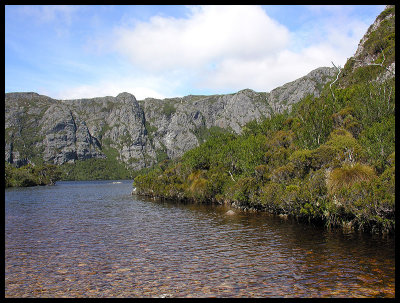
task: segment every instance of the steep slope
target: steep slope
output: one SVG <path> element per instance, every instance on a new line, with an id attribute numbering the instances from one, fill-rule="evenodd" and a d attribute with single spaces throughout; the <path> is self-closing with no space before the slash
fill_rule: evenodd
<path id="1" fill-rule="evenodd" d="M 361 79 L 365 81 L 382 81 L 395 77 L 395 5 L 387 5 L 384 11 L 380 14 L 369 28 L 366 33 L 360 41 L 354 56 L 347 61 L 338 80 L 339 87 L 346 87 L 357 82 Z M 370 67 L 379 66 L 382 68 L 376 68 L 373 73 L 369 73 Z M 364 78 L 368 76 L 370 78 Z"/>

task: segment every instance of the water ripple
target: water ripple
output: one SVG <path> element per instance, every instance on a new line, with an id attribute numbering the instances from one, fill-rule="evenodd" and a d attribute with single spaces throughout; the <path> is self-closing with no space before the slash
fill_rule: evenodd
<path id="1" fill-rule="evenodd" d="M 232 216 L 225 216 L 227 208 L 214 206 L 192 205 L 147 200 L 130 195 L 131 182 L 113 183 L 109 181 L 90 182 L 60 182 L 56 186 L 19 189 L 6 189 L 5 218 L 5 297 L 260 297 L 394 297 L 394 239 L 384 239 L 358 234 L 346 235 L 284 220 L 264 214 L 243 213 L 238 211 Z"/>

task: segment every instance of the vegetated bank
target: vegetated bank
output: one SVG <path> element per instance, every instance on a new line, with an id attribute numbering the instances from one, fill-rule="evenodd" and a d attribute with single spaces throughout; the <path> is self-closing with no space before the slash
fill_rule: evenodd
<path id="1" fill-rule="evenodd" d="M 5 187 L 26 187 L 33 186 L 54 185 L 56 181 L 60 180 L 61 173 L 56 165 L 50 164 L 46 164 L 36 165 L 28 164 L 24 166 L 17 168 L 5 161 Z"/>
<path id="2" fill-rule="evenodd" d="M 393 73 L 395 56 L 394 7 L 388 7 L 377 19 L 375 28 L 371 26 L 354 57 L 349 59 L 339 74 L 337 81 L 326 84 L 320 97 L 308 96 L 293 106 L 290 112 L 276 114 L 260 123 L 250 122 L 244 127 L 241 135 L 222 133 L 215 134 L 200 146 L 185 153 L 179 161 L 165 161 L 136 177 L 133 184 L 137 194 L 197 203 L 216 203 L 292 216 L 300 220 L 327 226 L 361 230 L 376 233 L 395 233 L 395 78 Z"/>

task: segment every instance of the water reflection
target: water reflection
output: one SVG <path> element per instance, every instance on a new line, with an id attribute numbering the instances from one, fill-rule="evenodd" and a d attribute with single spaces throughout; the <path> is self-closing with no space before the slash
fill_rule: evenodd
<path id="1" fill-rule="evenodd" d="M 394 239 L 385 239 L 359 234 L 344 234 L 340 232 L 329 231 L 263 214 L 235 211 L 235 215 L 228 216 L 224 207 L 172 203 L 148 200 L 130 195 L 131 182 L 113 183 L 109 181 L 92 182 L 60 182 L 57 186 L 6 190 L 5 261 L 6 297 L 240 297 L 377 297 L 381 296 L 394 297 Z"/>

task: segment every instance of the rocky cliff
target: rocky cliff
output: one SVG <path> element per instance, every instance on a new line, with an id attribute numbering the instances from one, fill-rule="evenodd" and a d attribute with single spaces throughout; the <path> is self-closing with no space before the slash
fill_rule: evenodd
<path id="1" fill-rule="evenodd" d="M 353 57 L 348 60 L 345 66 L 341 77 L 346 78 L 346 74 L 353 74 L 358 68 L 358 72 L 361 72 L 360 67 L 375 66 L 381 66 L 382 70 L 377 73 L 377 77 L 371 80 L 383 81 L 395 77 L 395 5 L 387 5 L 382 13 L 378 15 L 375 21 L 368 29 L 366 33 L 360 41 L 357 49 Z M 339 79 L 341 83 L 340 87 L 344 87 L 350 83 Z"/>
<path id="2" fill-rule="evenodd" d="M 292 104 L 309 94 L 318 96 L 323 85 L 332 79 L 335 73 L 333 68 L 317 68 L 305 76 L 268 92 L 257 92 L 246 89 L 233 94 L 205 96 L 186 96 L 182 98 L 157 99 L 149 98 L 139 101 L 130 93 L 122 93 L 115 97 L 108 97 L 72 100 L 57 100 L 35 93 L 5 93 L 5 160 L 18 166 L 31 162 L 46 162 L 60 164 L 93 158 L 104 158 L 106 149 L 114 149 L 118 151 L 118 160 L 123 162 L 130 168 L 136 170 L 150 166 L 158 161 L 167 157 L 172 159 L 180 156 L 186 151 L 198 145 L 201 141 L 204 134 L 211 128 L 219 128 L 240 133 L 242 126 L 253 120 L 259 120 L 269 116 L 273 113 L 290 109 Z"/>

